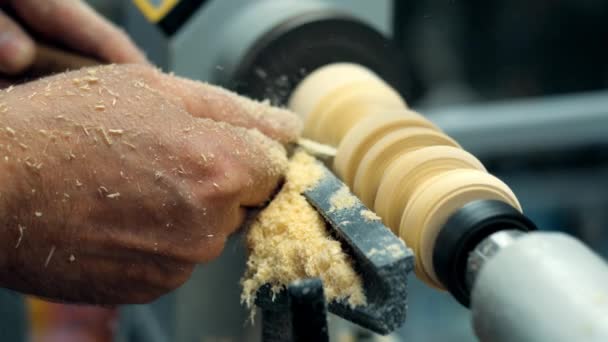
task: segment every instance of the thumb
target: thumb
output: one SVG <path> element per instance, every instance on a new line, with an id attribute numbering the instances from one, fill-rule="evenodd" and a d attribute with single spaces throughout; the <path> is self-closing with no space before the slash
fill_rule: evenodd
<path id="1" fill-rule="evenodd" d="M 34 60 L 35 56 L 35 45 L 31 38 L 4 12 L 0 10 L 0 71 L 6 74 L 12 75 L 20 73 L 29 67 Z"/>
<path id="2" fill-rule="evenodd" d="M 10 0 L 11 4 L 20 17 L 25 21 L 27 26 L 45 38 L 63 43 L 70 48 L 90 56 L 98 58 L 111 63 L 147 63 L 145 56 L 134 44 L 125 33 L 93 10 L 84 0 Z"/>

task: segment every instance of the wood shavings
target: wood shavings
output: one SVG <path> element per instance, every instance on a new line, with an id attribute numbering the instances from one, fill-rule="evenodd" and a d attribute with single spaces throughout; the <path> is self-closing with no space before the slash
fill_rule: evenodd
<path id="1" fill-rule="evenodd" d="M 88 82 L 89 84 L 93 84 L 98 83 L 100 79 L 98 77 L 90 76 L 89 76 L 84 78 L 84 81 Z"/>
<path id="2" fill-rule="evenodd" d="M 336 156 L 337 152 L 336 148 L 331 146 L 319 143 L 315 141 L 303 138 L 299 138 L 298 143 L 299 147 L 303 148 L 306 152 L 318 158 L 322 157 L 323 158 L 332 158 Z"/>
<path id="3" fill-rule="evenodd" d="M 50 250 L 48 255 L 45 261 L 44 265 L 45 269 L 48 265 L 55 251 L 56 247 L 57 246 L 53 245 Z"/>
<path id="4" fill-rule="evenodd" d="M 20 245 L 22 241 L 24 234 L 25 229 L 26 231 L 26 227 L 22 226 L 23 225 L 18 224 L 19 236 L 15 246 L 15 249 L 17 249 Z"/>
<path id="5" fill-rule="evenodd" d="M 378 215 L 370 210 L 362 210 L 361 209 L 360 214 L 366 221 L 380 221 L 381 219 Z"/>
<path id="6" fill-rule="evenodd" d="M 330 210 L 331 212 L 341 210 L 345 210 L 353 207 L 357 203 L 357 199 L 350 191 L 346 185 L 343 185 L 339 190 L 334 193 L 330 199 L 330 206 L 331 204 Z"/>
<path id="7" fill-rule="evenodd" d="M 107 198 L 114 199 L 120 197 L 121 194 L 118 192 L 114 193 L 113 193 L 106 195 Z"/>
<path id="8" fill-rule="evenodd" d="M 9 136 L 14 137 L 16 132 L 14 129 L 8 126 L 7 127 L 6 125 L 5 130 L 9 135 Z"/>
<path id="9" fill-rule="evenodd" d="M 121 97 L 116 93 L 106 86 L 103 86 L 99 89 L 105 91 L 111 96 L 115 98 Z"/>
<path id="10" fill-rule="evenodd" d="M 284 186 L 271 203 L 261 212 L 252 225 L 247 238 L 250 251 L 246 272 L 242 280 L 243 291 L 240 299 L 249 307 L 253 307 L 257 290 L 264 284 L 270 284 L 277 293 L 286 285 L 296 280 L 313 277 L 322 279 L 327 300 L 344 300 L 352 307 L 366 304 L 361 279 L 352 266 L 350 258 L 342 249 L 340 242 L 334 239 L 327 230 L 325 222 L 318 213 L 301 194 L 308 188 L 315 185 L 323 175 L 323 171 L 311 156 L 301 151 L 296 153 L 289 163 Z"/>
<path id="11" fill-rule="evenodd" d="M 122 135 L 124 134 L 124 130 L 120 129 L 109 129 L 108 132 L 109 134 L 114 135 Z"/>
<path id="12" fill-rule="evenodd" d="M 103 197 L 107 194 L 109 193 L 109 191 L 106 187 L 102 185 L 103 186 L 99 186 L 98 189 L 99 194 Z"/>
<path id="13" fill-rule="evenodd" d="M 113 142 L 111 138 L 108 134 L 104 127 L 100 127 L 102 128 L 98 128 L 98 130 L 101 134 L 105 143 L 109 146 L 110 146 L 114 143 Z"/>
<path id="14" fill-rule="evenodd" d="M 38 163 L 32 162 L 28 159 L 27 158 L 24 162 L 24 163 L 29 169 L 30 170 L 36 173 L 39 173 L 43 166 L 43 163 L 41 162 Z"/>
<path id="15" fill-rule="evenodd" d="M 127 146 L 133 150 L 136 150 L 136 146 L 128 142 L 124 141 L 122 141 L 122 145 L 123 144 Z"/>

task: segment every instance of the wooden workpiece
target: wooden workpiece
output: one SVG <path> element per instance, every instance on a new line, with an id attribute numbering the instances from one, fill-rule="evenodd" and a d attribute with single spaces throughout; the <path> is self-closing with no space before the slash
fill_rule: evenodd
<path id="1" fill-rule="evenodd" d="M 405 104 L 395 91 L 381 84 L 376 80 L 367 80 L 343 86 L 335 90 L 328 96 L 324 98 L 317 108 L 311 114 L 311 119 L 316 116 L 317 120 L 311 130 L 321 142 L 335 146 L 342 140 L 344 134 L 355 124 L 364 117 L 391 110 L 405 108 Z"/>
<path id="2" fill-rule="evenodd" d="M 431 122 L 418 114 L 408 110 L 402 111 L 395 111 L 388 113 L 379 113 L 373 116 L 369 116 L 363 119 L 353 126 L 340 143 L 338 147 L 338 151 L 334 163 L 334 170 L 345 183 L 352 186 L 354 179 L 357 166 L 359 165 L 365 154 L 377 141 L 387 134 L 400 129 L 414 127 L 421 127 L 437 129 Z"/>
<path id="3" fill-rule="evenodd" d="M 408 246 L 412 248 L 416 256 L 416 273 L 420 279 L 435 287 L 442 287 L 438 280 L 433 267 L 432 256 L 436 238 L 441 228 L 451 214 L 471 201 L 485 199 L 503 201 L 520 210 L 519 203 L 510 189 L 503 183 L 495 177 L 483 171 L 467 169 L 457 169 L 439 173 L 419 185 L 414 191 L 403 212 L 399 228 L 399 236 L 403 238 Z"/>
<path id="4" fill-rule="evenodd" d="M 400 129 L 387 134 L 377 141 L 366 153 L 356 169 L 354 181 L 352 187 L 355 193 L 368 207 L 373 208 L 377 190 L 386 168 L 391 162 L 400 156 L 421 148 L 436 145 L 459 146 L 456 142 L 443 133 L 428 128 L 411 127 Z"/>
<path id="5" fill-rule="evenodd" d="M 290 108 L 304 116 L 304 136 L 319 142 L 333 146 L 337 146 L 347 131 L 362 118 L 386 111 L 406 108 L 406 104 L 396 91 L 391 88 L 370 72 L 358 66 L 350 64 L 339 64 L 322 68 L 314 72 L 295 89 L 290 101 Z"/>
<path id="6" fill-rule="evenodd" d="M 430 146 L 403 154 L 398 157 L 388 165 L 381 180 L 373 207 L 376 212 L 383 220 L 385 224 L 398 234 L 398 229 L 403 211 L 416 187 L 427 179 L 443 171 L 455 169 L 470 169 L 485 170 L 482 164 L 471 154 L 459 148 L 451 146 Z"/>
<path id="7" fill-rule="evenodd" d="M 289 100 L 288 107 L 305 118 L 323 98 L 337 88 L 360 80 L 379 79 L 376 75 L 367 69 L 356 64 L 346 63 L 336 63 L 319 68 L 308 75 L 305 79 L 301 81 L 293 92 Z"/>
<path id="8" fill-rule="evenodd" d="M 340 63 L 321 68 L 314 72 L 299 85 L 290 100 L 290 108 L 302 115 L 305 120 L 304 137 L 338 147 L 333 167 L 336 173 L 369 208 L 373 208 L 387 226 L 413 249 L 416 257 L 416 275 L 432 287 L 445 288 L 438 279 L 433 266 L 433 253 L 437 236 L 449 217 L 467 203 L 477 200 L 500 200 L 521 211 L 521 207 L 509 187 L 495 177 L 487 173 L 482 164 L 473 156 L 460 148 L 457 143 L 424 117 L 407 108 L 404 100 L 384 82 L 370 71 L 360 66 Z"/>

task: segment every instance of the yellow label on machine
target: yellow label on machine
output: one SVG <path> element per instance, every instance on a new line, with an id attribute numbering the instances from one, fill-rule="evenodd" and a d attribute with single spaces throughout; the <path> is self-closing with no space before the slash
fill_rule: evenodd
<path id="1" fill-rule="evenodd" d="M 156 23 L 163 19 L 179 2 L 181 0 L 133 0 L 133 2 L 147 19 L 152 23 Z"/>

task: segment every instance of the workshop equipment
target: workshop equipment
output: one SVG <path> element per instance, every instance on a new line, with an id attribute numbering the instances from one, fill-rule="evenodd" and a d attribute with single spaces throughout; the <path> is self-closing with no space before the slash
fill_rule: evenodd
<path id="1" fill-rule="evenodd" d="M 126 27 L 136 43 L 145 48 L 151 61 L 162 68 L 190 78 L 208 81 L 231 89 L 259 100 L 269 100 L 274 104 L 285 104 L 296 84 L 311 71 L 329 63 L 343 61 L 366 65 L 379 74 L 396 89 L 405 90 L 409 88 L 409 80 L 403 79 L 404 71 L 400 63 L 395 63 L 400 57 L 388 37 L 391 25 L 390 11 L 393 1 L 378 0 L 371 3 L 364 0 L 339 1 L 331 0 L 258 0 L 254 1 L 244 0 L 205 1 L 201 0 L 159 1 L 138 0 L 128 6 Z M 149 13 L 152 8 L 158 9 L 155 13 Z"/>
<path id="2" fill-rule="evenodd" d="M 405 320 L 407 308 L 407 275 L 413 268 L 414 257 L 410 249 L 386 227 L 378 220 L 372 220 L 364 215 L 368 210 L 358 199 L 348 208 L 340 210 L 332 210 L 331 198 L 345 186 L 331 171 L 320 165 L 324 169 L 324 174 L 318 184 L 304 192 L 304 195 L 326 221 L 334 236 L 341 242 L 343 247 L 353 259 L 355 270 L 362 276 L 367 304 L 353 309 L 347 303 L 337 302 L 329 302 L 329 311 L 380 334 L 388 334 L 402 325 Z M 273 302 L 274 293 L 264 290 L 258 296 L 257 304 L 265 311 L 276 311 L 273 306 L 284 306 L 285 297 L 289 297 L 294 288 L 303 288 L 303 283 L 289 285 L 287 290 L 280 293 L 281 300 Z M 263 317 L 264 327 L 273 326 L 279 322 L 266 323 L 267 317 Z M 313 317 L 309 317 L 305 319 L 314 322 Z M 275 341 L 271 338 L 264 338 L 268 341 Z M 284 326 L 287 330 L 291 326 Z"/>
<path id="3" fill-rule="evenodd" d="M 333 166 L 335 171 L 364 203 L 378 212 L 392 212 L 394 217 L 384 216 L 385 222 L 391 222 L 389 227 L 413 249 L 416 256 L 416 275 L 429 285 L 440 288 L 448 285 L 439 280 L 433 261 L 434 244 L 444 222 L 461 207 L 473 200 L 498 200 L 507 203 L 517 211 L 521 211 L 518 201 L 507 186 L 491 175 L 472 156 L 450 152 L 449 148 L 459 150 L 459 145 L 422 116 L 410 110 L 396 92 L 367 69 L 353 64 L 339 63 L 319 68 L 298 85 L 290 100 L 290 108 L 304 116 L 305 122 L 304 136 L 337 146 L 337 152 Z M 404 158 L 411 171 L 401 174 Z M 429 149 L 436 151 L 430 161 L 426 156 L 432 153 Z M 436 145 L 445 147 L 437 152 Z"/>
<path id="4" fill-rule="evenodd" d="M 324 174 L 318 184 L 303 193 L 306 198 L 325 219 L 333 236 L 341 242 L 343 247 L 353 259 L 355 269 L 363 278 L 367 305 L 352 308 L 345 302 L 328 302 L 329 311 L 380 334 L 387 334 L 404 324 L 407 308 L 407 276 L 413 268 L 413 255 L 410 249 L 386 227 L 378 220 L 371 219 L 364 214 L 369 210 L 357 199 L 350 207 L 340 210 L 332 210 L 331 197 L 345 186 L 338 178 L 324 166 L 318 165 L 324 169 Z M 277 294 L 264 287 L 259 291 L 256 302 L 262 309 L 264 336 L 264 341 L 286 341 L 285 336 L 293 336 L 296 332 L 291 333 L 296 320 L 290 325 L 280 321 L 288 317 L 293 307 L 289 306 L 295 291 L 299 293 L 309 286 L 311 293 L 316 291 L 317 283 L 305 282 L 296 282 Z M 311 330 L 324 313 L 316 310 L 313 316 L 304 316 L 300 313 L 301 324 L 311 324 L 307 330 Z M 315 299 L 311 305 L 325 302 L 321 292 L 320 298 Z"/>
<path id="5" fill-rule="evenodd" d="M 260 288 L 255 302 L 262 310 L 262 341 L 315 341 L 324 342 L 329 341 L 327 322 L 327 310 L 322 281 L 316 278 L 300 280 L 288 285 L 281 293 L 275 294 L 269 285 Z"/>
<path id="6" fill-rule="evenodd" d="M 295 90 L 289 106 L 304 117 L 307 137 L 338 145 L 332 168 L 369 207 L 374 207 L 391 229 L 413 249 L 416 256 L 415 270 L 418 277 L 430 286 L 448 290 L 461 304 L 471 307 L 476 334 L 482 341 L 569 341 L 573 340 L 600 341 L 607 339 L 608 289 L 604 286 L 608 275 L 608 266 L 583 244 L 563 234 L 532 232 L 536 226 L 523 214 L 516 198 L 506 185 L 487 173 L 481 164 L 469 154 L 458 152 L 458 145 L 431 125 L 421 128 L 424 119 L 387 95 L 391 93 L 379 78 L 369 78 L 369 71 L 355 65 L 336 64 L 320 68 L 305 79 Z M 338 131 L 333 127 L 345 125 L 348 130 Z"/>

